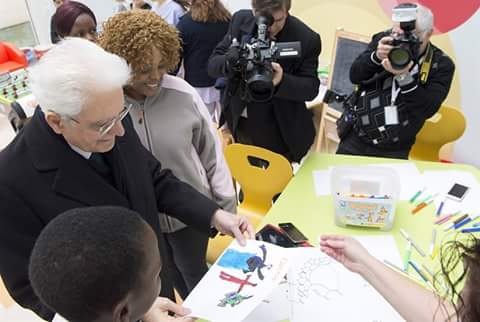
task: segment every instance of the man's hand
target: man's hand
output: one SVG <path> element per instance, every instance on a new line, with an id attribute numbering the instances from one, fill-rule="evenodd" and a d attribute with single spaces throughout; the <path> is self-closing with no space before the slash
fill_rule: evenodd
<path id="1" fill-rule="evenodd" d="M 280 64 L 273 62 L 272 63 L 273 76 L 272 79 L 273 85 L 276 87 L 281 81 L 283 78 L 283 69 Z"/>
<path id="2" fill-rule="evenodd" d="M 411 60 L 407 67 L 403 68 L 405 69 L 398 70 L 393 68 L 389 59 L 387 58 L 382 61 L 382 65 L 385 70 L 393 74 L 394 75 L 400 75 L 409 73 L 409 72 L 413 65 L 414 64 Z"/>
<path id="3" fill-rule="evenodd" d="M 386 36 L 382 38 L 381 38 L 377 46 L 376 55 L 377 58 L 381 61 L 382 61 L 388 58 L 388 53 L 392 50 L 393 46 L 391 45 L 394 39 L 390 36 Z"/>
<path id="4" fill-rule="evenodd" d="M 345 266 L 349 270 L 356 273 L 359 273 L 365 270 L 365 263 L 372 257 L 364 247 L 355 239 L 347 236 L 335 235 L 322 235 L 320 238 L 320 249 L 326 254 Z"/>
<path id="5" fill-rule="evenodd" d="M 250 223 L 246 217 L 232 214 L 220 209 L 218 209 L 215 213 L 212 218 L 212 225 L 220 232 L 234 237 L 243 247 L 246 243 L 245 238 L 245 234 L 246 232 L 249 239 L 254 239 L 255 233 L 253 227 Z"/>
<path id="6" fill-rule="evenodd" d="M 167 298 L 158 297 L 155 301 L 150 309 L 143 318 L 143 322 L 192 322 L 197 320 L 189 317 L 185 317 L 185 315 L 189 314 L 190 310 L 181 306 L 173 302 Z M 168 313 L 171 312 L 177 316 L 169 316 Z"/>

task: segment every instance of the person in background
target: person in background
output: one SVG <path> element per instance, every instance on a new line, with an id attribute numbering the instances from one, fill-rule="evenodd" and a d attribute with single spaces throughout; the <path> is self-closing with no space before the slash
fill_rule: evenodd
<path id="1" fill-rule="evenodd" d="M 158 319 L 154 316 L 154 310 L 175 312 L 179 316 L 189 314 L 188 310 L 165 298 L 158 297 L 162 282 L 160 276 L 162 263 L 158 248 L 158 242 L 154 230 L 134 211 L 120 207 L 105 206 L 72 209 L 61 214 L 51 221 L 42 231 L 35 242 L 29 262 L 29 277 L 36 295 L 53 311 L 58 312 L 55 322 L 65 319 L 71 322 L 89 321 L 94 322 L 136 322 L 141 319 L 145 322 L 194 321 L 185 317 L 166 317 Z"/>
<path id="2" fill-rule="evenodd" d="M 441 285 L 444 279 L 448 285 L 449 291 L 447 296 L 441 296 L 442 292 L 433 292 L 424 288 L 409 278 L 393 270 L 374 257 L 354 238 L 336 235 L 322 235 L 320 239 L 320 247 L 322 251 L 342 264 L 349 270 L 360 275 L 378 291 L 406 321 L 425 322 L 480 322 L 480 291 L 478 287 L 480 280 L 480 240 L 473 236 L 465 241 L 452 241 L 445 244 L 440 253 L 441 261 L 441 273 L 436 274 L 434 285 Z M 463 289 L 459 294 L 458 288 L 464 284 Z"/>
<path id="3" fill-rule="evenodd" d="M 195 88 L 200 95 L 214 121 L 219 125 L 220 119 L 221 108 L 220 101 L 220 92 L 214 86 L 216 80 L 208 75 L 207 67 L 209 58 L 213 50 L 216 46 L 223 38 L 228 31 L 229 22 L 231 18 L 231 14 L 223 5 L 220 0 L 193 0 L 189 12 L 183 16 L 177 26 L 182 41 L 183 64 L 185 73 L 184 77 L 187 82 Z"/>
<path id="4" fill-rule="evenodd" d="M 138 9 L 151 10 L 152 8 L 152 6 L 148 3 L 142 0 L 132 0 L 132 2 L 130 5 L 130 9 Z"/>
<path id="5" fill-rule="evenodd" d="M 230 173 L 222 152 L 222 146 L 210 116 L 198 93 L 183 79 L 166 74 L 177 66 L 179 58 L 180 42 L 177 30 L 151 11 L 138 10 L 121 13 L 110 18 L 104 25 L 104 30 L 99 39 L 99 43 L 105 50 L 121 57 L 127 61 L 133 72 L 133 77 L 129 84 L 124 87 L 125 101 L 133 106 L 130 112 L 134 127 L 142 143 L 158 160 L 165 167 L 171 169 L 174 175 L 217 203 L 220 207 L 231 212 L 236 212 L 236 200 Z M 159 219 L 173 260 L 172 265 L 174 287 L 184 299 L 208 270 L 205 259 L 209 236 L 192 228 L 173 218 L 162 214 Z"/>
<path id="6" fill-rule="evenodd" d="M 164 169 L 151 153 L 145 149 L 135 131 L 132 120 L 128 115 L 131 106 L 124 101 L 123 88 L 132 77 L 128 64 L 121 58 L 105 51 L 99 46 L 85 39 L 73 37 L 66 39 L 48 51 L 39 62 L 29 69 L 30 87 L 40 106 L 31 119 L 8 146 L 0 152 L 0 169 L 9 169 L 0 173 L 0 274 L 10 295 L 20 305 L 33 311 L 45 320 L 50 321 L 56 313 L 47 308 L 34 293 L 28 275 L 28 261 L 35 241 L 43 228 L 60 213 L 73 208 L 110 205 L 126 207 L 139 213 L 151 226 L 157 234 L 158 244 L 163 263 L 169 263 L 170 259 L 165 237 L 160 228 L 159 212 L 166 212 L 185 223 L 212 237 L 218 232 L 235 235 L 241 244 L 245 243 L 245 232 L 251 239 L 254 234 L 252 226 L 245 217 L 231 214 L 221 209 L 217 204 L 174 176 L 170 170 Z M 163 284 L 160 295 L 175 300 L 168 264 L 164 265 L 161 272 Z"/>
<path id="7" fill-rule="evenodd" d="M 86 39 L 95 42 L 97 35 L 97 20 L 92 10 L 82 3 L 75 1 L 68 1 L 57 8 L 55 15 L 55 29 L 61 39 L 68 37 L 77 37 Z"/>
<path id="8" fill-rule="evenodd" d="M 314 99 L 318 94 L 320 82 L 317 76 L 318 58 L 321 51 L 321 41 L 319 35 L 300 20 L 290 14 L 291 0 L 252 0 L 252 10 L 240 10 L 233 15 L 228 32 L 214 50 L 209 60 L 208 71 L 210 76 L 216 78 L 228 78 L 222 101 L 222 115 L 225 119 L 228 127 L 237 142 L 261 147 L 283 155 L 291 162 L 299 162 L 309 150 L 314 140 L 315 130 L 312 111 L 306 108 L 305 102 Z M 300 57 L 290 57 L 272 63 L 266 62 L 271 73 L 271 77 L 260 85 L 258 90 L 262 95 L 266 92 L 269 97 L 253 100 L 246 89 L 247 80 L 243 72 L 247 68 L 240 58 L 240 49 L 233 45 L 235 40 L 239 45 L 248 42 L 259 33 L 255 17 L 259 15 L 264 16 L 269 23 L 268 36 L 272 41 L 281 42 L 300 41 L 301 51 Z"/>
<path id="9" fill-rule="evenodd" d="M 415 142 L 417 133 L 421 130 L 426 120 L 434 115 L 448 95 L 454 74 L 455 66 L 452 60 L 440 49 L 430 42 L 434 29 L 434 17 L 431 10 L 421 5 L 405 4 L 399 6 L 411 5 L 416 7 L 416 20 L 414 15 L 415 26 L 413 32 L 420 43 L 418 48 L 412 56 L 410 61 L 405 63 L 406 67 L 394 68 L 389 55 L 393 48 L 393 40 L 405 34 L 398 21 L 391 29 L 373 35 L 372 40 L 365 51 L 356 58 L 350 69 L 350 79 L 352 83 L 358 85 L 356 92 L 357 99 L 353 103 L 353 108 L 347 109 L 341 119 L 350 119 L 353 124 L 345 127 L 351 129 L 339 134 L 341 140 L 336 153 L 340 154 L 407 159 L 410 151 Z"/>
<path id="10" fill-rule="evenodd" d="M 125 11 L 129 10 L 129 5 L 127 1 L 123 0 L 115 0 L 114 13 L 114 14 Z"/>
<path id="11" fill-rule="evenodd" d="M 181 18 L 187 10 L 190 4 L 190 2 L 186 0 L 157 0 L 153 7 L 153 11 L 165 20 L 171 25 L 176 26 Z"/>
<path id="12" fill-rule="evenodd" d="M 55 29 L 55 14 L 53 14 L 50 21 L 50 38 L 52 43 L 55 44 L 59 42 L 60 40 L 60 38 Z M 53 0 L 54 5 L 56 9 L 64 3 L 64 0 Z"/>

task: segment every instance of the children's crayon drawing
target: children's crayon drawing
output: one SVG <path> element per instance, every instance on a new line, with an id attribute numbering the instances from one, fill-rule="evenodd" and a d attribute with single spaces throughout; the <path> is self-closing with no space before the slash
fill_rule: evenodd
<path id="1" fill-rule="evenodd" d="M 183 304 L 192 310 L 191 316 L 208 320 L 213 322 L 218 321 L 243 321 L 277 286 L 287 273 L 289 260 L 289 253 L 280 247 L 259 241 L 249 240 L 246 246 L 242 247 L 235 241 L 230 245 L 187 298 Z"/>

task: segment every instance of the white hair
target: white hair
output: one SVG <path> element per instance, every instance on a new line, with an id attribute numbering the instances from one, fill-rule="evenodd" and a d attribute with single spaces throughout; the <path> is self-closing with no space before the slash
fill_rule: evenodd
<path id="1" fill-rule="evenodd" d="M 29 69 L 30 86 L 33 94 L 44 111 L 50 110 L 64 116 L 75 116 L 84 108 L 87 100 L 92 94 L 120 89 L 127 84 L 131 74 L 130 69 L 125 60 L 113 54 L 107 52 L 97 45 L 87 40 L 79 38 L 68 38 L 52 48 L 44 55 L 36 65 Z"/>
<path id="2" fill-rule="evenodd" d="M 418 4 L 417 5 L 417 25 L 418 31 L 422 33 L 422 34 L 433 31 L 434 25 L 434 17 L 432 11 L 428 8 L 422 5 Z"/>

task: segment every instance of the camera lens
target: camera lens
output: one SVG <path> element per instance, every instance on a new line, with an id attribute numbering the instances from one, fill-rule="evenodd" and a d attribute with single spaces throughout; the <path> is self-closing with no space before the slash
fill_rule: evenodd
<path id="1" fill-rule="evenodd" d="M 392 49 L 388 55 L 388 57 L 393 68 L 399 70 L 403 69 L 407 67 L 412 58 L 410 51 L 408 49 L 400 47 L 397 47 Z"/>

